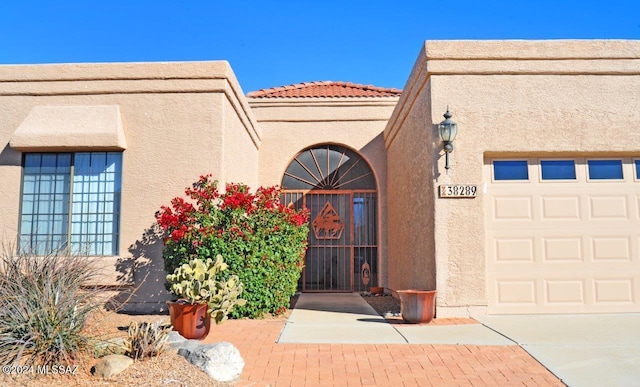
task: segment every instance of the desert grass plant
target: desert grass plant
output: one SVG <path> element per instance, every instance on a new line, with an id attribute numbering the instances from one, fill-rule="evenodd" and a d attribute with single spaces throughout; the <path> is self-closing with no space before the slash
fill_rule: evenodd
<path id="1" fill-rule="evenodd" d="M 49 365 L 72 364 L 88 346 L 89 338 L 83 331 L 89 315 L 102 305 L 100 298 L 101 289 L 95 285 L 99 276 L 99 266 L 95 259 L 86 256 L 69 254 L 62 250 L 57 250 L 45 255 L 37 255 L 32 251 L 19 251 L 15 246 L 4 243 L 0 253 L 0 364 L 5 365 Z"/>
<path id="2" fill-rule="evenodd" d="M 125 355 L 137 360 L 141 360 L 147 357 L 154 357 L 159 355 L 164 352 L 171 326 L 159 321 L 155 323 L 139 322 L 131 322 L 128 329 L 128 335 L 124 343 L 124 349 Z"/>

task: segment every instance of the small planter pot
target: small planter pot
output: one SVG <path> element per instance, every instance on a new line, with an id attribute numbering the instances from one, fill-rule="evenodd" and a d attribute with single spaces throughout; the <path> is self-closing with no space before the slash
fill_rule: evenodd
<path id="1" fill-rule="evenodd" d="M 375 295 L 382 295 L 384 292 L 384 287 L 370 287 L 370 293 L 371 293 Z"/>
<path id="2" fill-rule="evenodd" d="M 187 339 L 201 339 L 207 336 L 209 332 L 211 320 L 207 304 L 191 304 L 184 300 L 167 301 L 169 309 L 171 323 L 174 331 L 176 331 L 182 336 Z"/>
<path id="3" fill-rule="evenodd" d="M 401 314 L 404 321 L 410 323 L 420 324 L 429 323 L 433 318 L 435 314 L 435 301 L 436 291 L 418 290 L 397 290 L 401 303 Z"/>

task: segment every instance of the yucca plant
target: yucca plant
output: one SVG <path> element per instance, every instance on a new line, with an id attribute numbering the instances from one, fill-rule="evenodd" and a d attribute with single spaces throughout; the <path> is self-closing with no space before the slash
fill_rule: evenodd
<path id="1" fill-rule="evenodd" d="M 71 364 L 72 360 L 87 347 L 88 337 L 82 333 L 90 313 L 102 305 L 98 298 L 100 289 L 93 285 L 98 277 L 99 267 L 94 259 L 84 256 L 67 254 L 62 249 L 43 256 L 37 256 L 32 252 L 20 252 L 13 246 L 7 248 L 6 243 L 0 254 L 0 364 L 5 365 L 32 364 L 47 365 Z"/>
<path id="2" fill-rule="evenodd" d="M 170 330 L 171 332 L 171 326 L 160 322 L 153 323 L 141 322 L 131 322 L 128 329 L 128 336 L 124 343 L 124 351 L 126 355 L 136 360 L 160 355 L 164 351 Z"/>

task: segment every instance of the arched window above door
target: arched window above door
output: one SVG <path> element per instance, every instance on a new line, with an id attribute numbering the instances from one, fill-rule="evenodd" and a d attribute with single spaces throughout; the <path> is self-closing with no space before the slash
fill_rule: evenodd
<path id="1" fill-rule="evenodd" d="M 355 152 L 343 146 L 328 144 L 309 148 L 298 154 L 290 164 L 284 174 L 282 181 L 282 188 L 286 190 L 372 190 L 376 189 L 375 179 L 372 171 L 367 162 Z"/>

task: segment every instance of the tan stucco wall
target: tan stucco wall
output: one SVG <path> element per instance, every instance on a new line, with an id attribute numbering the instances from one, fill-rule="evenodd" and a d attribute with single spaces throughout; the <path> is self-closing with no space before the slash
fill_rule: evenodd
<path id="1" fill-rule="evenodd" d="M 123 154 L 120 256 L 104 258 L 109 284 L 122 275 L 128 259 L 134 257 L 136 268 L 134 276 L 139 296 L 134 298 L 131 307 L 149 311 L 162 305 L 167 296 L 164 286 L 164 275 L 161 254 L 162 243 L 157 238 L 145 239 L 144 234 L 154 223 L 154 215 L 161 205 L 169 204 L 171 197 L 184 194 L 184 188 L 197 179 L 200 174 L 210 173 L 222 180 L 246 181 L 252 183 L 257 181 L 257 157 L 260 134 L 254 119 L 231 70 L 227 62 L 202 62 L 196 63 L 91 64 L 17 66 L 0 66 L 0 141 L 3 149 L 0 153 L 0 226 L 8 239 L 13 238 L 17 232 L 21 170 L 21 154 L 7 146 L 14 132 L 36 106 L 118 106 L 126 139 L 126 149 Z M 242 146 L 242 153 L 238 154 L 237 148 Z"/>
<path id="2" fill-rule="evenodd" d="M 438 315 L 466 313 L 470 307 L 486 305 L 484 184 L 482 170 L 485 156 L 491 155 L 580 154 L 640 154 L 640 41 L 427 41 L 418 58 L 400 101 L 385 131 L 389 171 L 389 258 L 399 270 L 390 272 L 390 286 L 395 289 L 415 286 L 438 290 Z M 436 127 L 448 105 L 459 128 L 449 174 L 445 173 L 442 146 L 437 137 Z M 443 184 L 478 184 L 479 194 L 475 199 L 438 199 L 437 187 Z M 411 165 L 415 178 L 400 178 Z M 434 208 L 432 217 L 429 209 L 420 209 L 420 200 Z M 398 198 L 404 195 L 414 203 L 401 203 Z M 435 240 L 427 240 L 431 229 Z M 425 232 L 427 241 L 419 240 Z"/>
<path id="3" fill-rule="evenodd" d="M 387 254 L 386 193 L 387 181 L 386 156 L 382 132 L 398 99 L 394 97 L 382 98 L 326 98 L 296 99 L 286 98 L 265 100 L 253 99 L 248 100 L 263 131 L 259 158 L 259 176 L 261 185 L 280 185 L 285 171 L 289 164 L 298 153 L 313 145 L 329 143 L 347 146 L 360 153 L 369 164 L 374 172 L 378 186 L 379 246 L 380 279 L 382 286 L 387 286 Z"/>
<path id="4" fill-rule="evenodd" d="M 433 177 L 432 158 L 433 141 L 430 135 L 432 117 L 429 107 L 429 83 L 427 82 L 416 96 L 410 114 L 404 118 L 403 124 L 413 129 L 400 131 L 392 140 L 387 134 L 387 141 L 390 145 L 387 150 L 388 176 L 388 214 L 389 270 L 389 287 L 394 290 L 405 289 L 424 289 L 431 290 L 435 288 L 434 233 L 434 216 L 433 185 L 431 181 Z"/>
<path id="5" fill-rule="evenodd" d="M 223 131 L 223 143 L 224 143 L 222 159 L 224 160 L 224 169 L 218 178 L 222 182 L 241 182 L 246 184 L 253 189 L 257 188 L 258 182 L 258 153 L 257 148 L 260 144 L 260 139 L 252 133 L 244 130 L 244 124 L 235 110 L 233 104 L 228 100 L 224 100 Z M 248 113 L 253 122 L 253 113 L 249 109 Z"/>
<path id="6" fill-rule="evenodd" d="M 126 149 L 126 140 L 122 126 L 121 114 L 118 106 L 44 106 L 40 105 L 34 107 L 26 118 L 14 132 L 9 144 L 11 148 L 18 150 L 50 152 L 54 151 L 87 149 L 122 150 Z"/>

